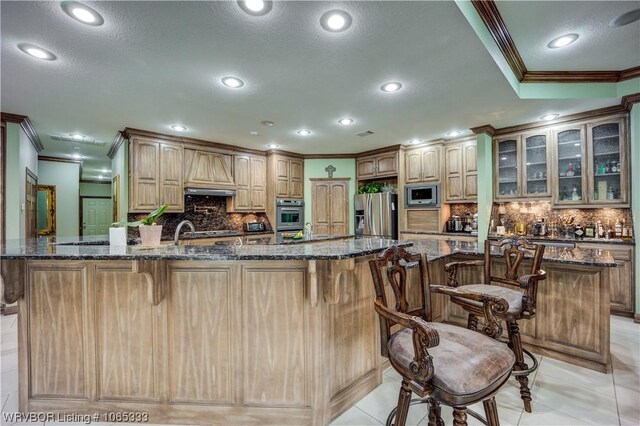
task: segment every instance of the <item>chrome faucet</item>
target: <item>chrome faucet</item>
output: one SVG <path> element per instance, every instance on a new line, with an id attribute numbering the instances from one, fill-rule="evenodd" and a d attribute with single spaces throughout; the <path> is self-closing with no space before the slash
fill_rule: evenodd
<path id="1" fill-rule="evenodd" d="M 181 229 L 184 225 L 188 225 L 191 230 L 191 232 L 195 232 L 195 228 L 192 222 L 188 221 L 189 220 L 185 220 L 181 222 L 180 222 L 177 227 L 174 236 L 174 245 L 178 245 L 179 236 Z"/>
<path id="2" fill-rule="evenodd" d="M 308 239 L 312 239 L 312 226 L 311 222 L 306 222 L 305 225 L 304 234 L 305 232 L 305 238 Z"/>

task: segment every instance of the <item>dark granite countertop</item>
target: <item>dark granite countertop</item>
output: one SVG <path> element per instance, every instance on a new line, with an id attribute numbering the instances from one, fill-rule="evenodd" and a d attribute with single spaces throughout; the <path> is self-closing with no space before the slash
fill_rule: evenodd
<path id="1" fill-rule="evenodd" d="M 410 246 L 412 243 L 378 238 L 363 238 L 359 239 L 339 237 L 329 240 L 319 237 L 315 240 L 306 240 L 307 244 L 260 244 L 195 246 L 166 244 L 150 249 L 135 245 L 125 246 L 108 246 L 104 236 L 88 238 L 44 238 L 25 240 L 10 240 L 0 247 L 0 261 L 4 259 L 79 260 L 231 260 L 335 260 L 359 257 L 379 252 L 394 244 L 404 247 Z"/>
<path id="2" fill-rule="evenodd" d="M 538 236 L 528 235 L 523 237 L 530 241 L 535 242 L 543 242 L 545 241 L 561 243 L 577 243 L 575 244 L 584 243 L 610 244 L 627 245 L 635 245 L 635 240 L 623 240 L 619 238 L 610 239 L 602 238 L 594 238 L 572 239 L 544 236 Z M 490 234 L 489 237 L 491 240 L 496 239 L 505 238 L 505 236 L 500 236 L 496 234 Z"/>
<path id="3" fill-rule="evenodd" d="M 450 236 L 454 237 L 456 236 L 473 237 L 477 238 L 477 234 L 473 234 L 469 232 L 449 232 L 427 231 L 420 231 L 408 230 L 406 231 L 400 231 L 401 234 L 405 234 L 409 235 L 413 234 L 418 235 L 429 235 Z"/>
<path id="4" fill-rule="evenodd" d="M 550 247 L 546 247 L 543 259 L 543 263 L 550 262 L 606 267 L 616 267 L 617 265 L 610 253 L 606 250 Z M 456 254 L 481 255 L 482 253 L 478 248 L 477 242 L 451 241 L 423 240 L 416 240 L 408 250 L 413 253 L 426 253 L 429 261 L 436 260 Z M 503 256 L 498 248 L 492 249 L 492 256 L 497 257 Z"/>

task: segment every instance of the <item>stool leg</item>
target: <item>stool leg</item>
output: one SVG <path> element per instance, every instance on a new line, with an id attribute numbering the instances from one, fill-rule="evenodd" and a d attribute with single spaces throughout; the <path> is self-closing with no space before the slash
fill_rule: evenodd
<path id="1" fill-rule="evenodd" d="M 521 338 L 517 322 L 513 321 L 508 321 L 508 325 L 509 345 L 514 353 L 516 360 L 513 369 L 516 371 L 526 370 L 528 367 L 524 360 Z M 515 376 L 520 385 L 521 398 L 524 403 L 524 410 L 529 413 L 532 411 L 531 404 L 531 393 L 528 384 L 528 378 L 526 374 L 522 376 Z"/>
<path id="2" fill-rule="evenodd" d="M 433 398 L 429 398 L 429 411 L 428 420 L 429 418 L 428 426 L 444 426 L 444 422 L 441 416 L 441 408 L 439 402 Z"/>
<path id="3" fill-rule="evenodd" d="M 468 314 L 468 329 L 475 331 L 477 331 L 478 323 L 478 318 L 473 314 Z"/>
<path id="4" fill-rule="evenodd" d="M 453 412 L 453 416 L 454 420 L 453 425 L 456 426 L 467 426 L 467 415 L 466 413 L 467 409 L 464 405 L 463 407 L 454 407 Z"/>
<path id="5" fill-rule="evenodd" d="M 494 397 L 490 398 L 492 399 L 484 400 L 483 404 L 488 425 L 489 426 L 499 426 L 499 419 L 497 409 L 497 405 Z"/>
<path id="6" fill-rule="evenodd" d="M 403 379 L 399 395 L 397 410 L 396 415 L 396 420 L 393 426 L 405 426 L 409 409 L 412 391 L 410 389 L 408 381 L 404 380 Z"/>

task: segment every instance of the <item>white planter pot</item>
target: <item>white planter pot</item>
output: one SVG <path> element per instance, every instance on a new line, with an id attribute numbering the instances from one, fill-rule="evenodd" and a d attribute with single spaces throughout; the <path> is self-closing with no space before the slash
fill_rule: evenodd
<path id="1" fill-rule="evenodd" d="M 139 228 L 142 246 L 148 247 L 159 246 L 160 244 L 162 229 L 162 225 L 140 225 Z"/>

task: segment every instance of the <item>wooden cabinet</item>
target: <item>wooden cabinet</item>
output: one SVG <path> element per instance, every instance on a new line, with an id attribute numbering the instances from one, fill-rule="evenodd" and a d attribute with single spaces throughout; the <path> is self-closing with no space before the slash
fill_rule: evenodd
<path id="1" fill-rule="evenodd" d="M 347 235 L 349 228 L 348 213 L 349 209 L 348 190 L 348 185 L 349 181 L 344 179 L 331 179 L 320 178 L 316 179 L 311 179 L 312 183 L 312 213 L 313 235 Z"/>
<path id="2" fill-rule="evenodd" d="M 477 150 L 475 141 L 468 141 L 461 143 L 445 147 L 445 169 L 444 192 L 444 203 L 455 202 L 477 202 Z"/>
<path id="3" fill-rule="evenodd" d="M 587 124 L 587 151 L 588 155 L 587 174 L 588 181 L 586 186 L 589 190 L 587 197 L 588 203 L 594 205 L 629 205 L 628 160 L 626 129 L 627 125 L 625 117 L 618 117 L 610 119 Z"/>
<path id="4" fill-rule="evenodd" d="M 188 187 L 212 188 L 221 189 L 225 188 L 232 189 L 236 188 L 232 172 L 232 165 L 233 159 L 232 155 L 209 151 L 201 150 L 185 149 L 185 180 L 184 185 Z"/>
<path id="5" fill-rule="evenodd" d="M 405 162 L 405 183 L 409 184 L 414 183 L 440 181 L 440 166 L 441 146 L 431 146 L 429 147 L 419 148 L 406 151 L 404 156 Z"/>
<path id="6" fill-rule="evenodd" d="M 131 137 L 130 146 L 129 171 L 130 176 L 129 199 L 129 212 L 135 212 L 148 213 L 164 203 L 169 205 L 168 212 L 184 212 L 183 162 L 184 152 L 182 144 L 157 140 L 149 138 Z"/>
<path id="7" fill-rule="evenodd" d="M 494 152 L 496 152 L 494 159 L 495 172 L 494 177 L 494 199 L 504 201 L 513 200 L 546 198 L 550 196 L 550 179 L 551 175 L 549 166 L 551 157 L 549 148 L 550 144 L 550 134 L 548 130 L 518 134 L 499 138 L 494 141 Z"/>
<path id="8" fill-rule="evenodd" d="M 611 312 L 630 316 L 634 314 L 635 310 L 634 251 L 634 246 L 607 244 L 585 243 L 577 243 L 576 248 L 595 249 L 603 252 L 607 252 L 613 257 L 617 264 L 617 268 L 612 268 L 613 276 L 611 280 L 610 300 Z"/>
<path id="9" fill-rule="evenodd" d="M 554 156 L 552 161 L 554 186 L 552 195 L 554 206 L 574 206 L 587 204 L 587 193 L 588 181 L 585 168 L 587 155 L 586 140 L 586 127 L 583 123 L 559 127 L 553 129 Z"/>
<path id="10" fill-rule="evenodd" d="M 276 154 L 269 157 L 268 164 L 268 169 L 269 185 L 272 185 L 272 193 L 275 198 L 304 198 L 304 188 L 303 184 L 304 172 L 304 163 L 302 159 L 285 156 Z M 275 200 L 271 200 L 268 202 L 275 202 Z"/>
<path id="11" fill-rule="evenodd" d="M 357 179 L 361 180 L 395 176 L 398 174 L 398 151 L 392 151 L 364 157 L 357 159 L 356 163 Z"/>
<path id="12" fill-rule="evenodd" d="M 264 211 L 266 207 L 266 158 L 262 156 L 248 155 L 234 155 L 234 173 L 236 188 L 236 196 L 227 199 L 227 211 Z"/>

